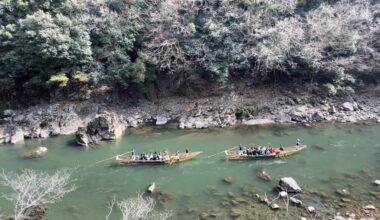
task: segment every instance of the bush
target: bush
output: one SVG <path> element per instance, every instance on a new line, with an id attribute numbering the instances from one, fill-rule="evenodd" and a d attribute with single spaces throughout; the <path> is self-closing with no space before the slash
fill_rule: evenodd
<path id="1" fill-rule="evenodd" d="M 337 92 L 337 90 L 335 86 L 330 83 L 327 83 L 323 85 L 324 91 L 324 93 L 328 96 L 336 96 Z"/>
<path id="2" fill-rule="evenodd" d="M 59 73 L 59 74 L 51 76 L 49 80 L 48 79 L 48 83 L 53 84 L 57 84 L 60 86 L 58 87 L 63 87 L 67 86 L 67 85 L 69 81 L 69 79 L 65 73 Z"/>

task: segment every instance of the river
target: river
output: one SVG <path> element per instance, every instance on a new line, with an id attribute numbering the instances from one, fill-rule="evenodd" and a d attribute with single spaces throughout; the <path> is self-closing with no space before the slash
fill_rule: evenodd
<path id="1" fill-rule="evenodd" d="M 380 177 L 380 125 L 364 123 L 352 124 L 332 124 L 328 123 L 310 127 L 241 127 L 228 129 L 182 130 L 168 127 L 164 128 L 149 127 L 141 129 L 130 129 L 120 140 L 100 143 L 93 148 L 85 149 L 73 144 L 73 136 L 62 136 L 41 140 L 29 140 L 20 145 L 0 147 L 0 167 L 7 171 L 19 171 L 22 167 L 51 172 L 61 168 L 76 168 L 74 175 L 78 189 L 68 195 L 61 201 L 49 207 L 49 219 L 61 220 L 78 219 L 104 219 L 107 214 L 107 202 L 114 194 L 119 199 L 137 195 L 138 192 L 143 192 L 150 183 L 154 182 L 162 193 L 156 197 L 159 207 L 174 211 L 174 219 L 194 219 L 201 215 L 205 216 L 210 215 L 218 219 L 228 219 L 234 207 L 249 213 L 244 217 L 255 219 L 255 215 L 267 216 L 274 215 L 269 208 L 251 202 L 255 193 L 275 196 L 273 189 L 280 178 L 286 176 L 292 176 L 308 193 L 304 193 L 304 202 L 316 206 L 321 202 L 339 201 L 340 197 L 334 192 L 338 189 L 346 188 L 353 194 L 351 199 L 368 202 L 379 201 L 378 192 L 371 183 Z M 204 151 L 201 155 L 189 162 L 168 166 L 151 166 L 117 167 L 111 160 L 95 165 L 97 161 L 131 150 L 133 148 L 138 152 L 149 152 L 167 149 L 172 152 L 188 148 L 193 151 Z M 307 149 L 298 154 L 285 159 L 258 161 L 225 161 L 222 154 L 209 158 L 205 158 L 237 144 L 248 145 L 294 145 L 297 138 L 308 145 Z M 37 159 L 21 159 L 17 156 L 26 149 L 40 145 L 48 147 L 48 156 Z M 271 182 L 264 181 L 255 174 L 262 168 L 273 178 Z M 0 199 L 0 206 L 6 214 L 11 214 L 11 207 L 9 203 Z M 250 203 L 257 208 L 249 211 L 246 205 L 235 204 L 231 200 L 236 200 L 240 203 Z M 233 184 L 227 184 L 221 180 L 228 176 L 233 177 Z M 119 214 L 116 210 L 111 219 L 119 219 Z M 279 200 L 278 205 L 283 206 L 283 202 Z M 275 215 L 282 215 L 279 210 Z M 0 187 L 0 191 L 7 190 Z M 290 207 L 295 210 L 300 208 Z M 259 210 L 263 210 L 260 215 Z"/>

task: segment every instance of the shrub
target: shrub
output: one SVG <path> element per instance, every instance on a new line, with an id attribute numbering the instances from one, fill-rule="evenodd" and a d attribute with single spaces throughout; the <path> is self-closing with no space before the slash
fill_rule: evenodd
<path id="1" fill-rule="evenodd" d="M 53 84 L 57 84 L 60 86 L 58 87 L 63 87 L 67 86 L 67 85 L 69 81 L 69 79 L 65 73 L 59 73 L 59 74 L 51 76 L 49 80 L 48 79 L 48 83 Z"/>
<path id="2" fill-rule="evenodd" d="M 335 96 L 337 94 L 337 90 L 335 86 L 330 83 L 327 83 L 323 85 L 324 91 L 325 94 L 329 96 Z"/>

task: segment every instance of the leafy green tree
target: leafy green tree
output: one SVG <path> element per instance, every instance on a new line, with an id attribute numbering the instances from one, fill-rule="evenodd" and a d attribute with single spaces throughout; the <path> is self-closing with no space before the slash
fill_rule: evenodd
<path id="1" fill-rule="evenodd" d="M 90 61 L 92 53 L 89 35 L 75 18 L 75 3 L 71 1 L 34 1 L 6 0 L 1 6 L 2 14 L 0 20 L 0 74 L 1 78 L 7 78 L 22 82 L 45 81 L 42 79 L 48 79 L 50 75 L 61 71 L 61 69 L 68 69 L 83 65 Z"/>

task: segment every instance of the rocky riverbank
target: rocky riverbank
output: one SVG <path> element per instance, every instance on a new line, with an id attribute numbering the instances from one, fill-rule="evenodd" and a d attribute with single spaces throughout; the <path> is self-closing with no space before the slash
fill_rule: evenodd
<path id="1" fill-rule="evenodd" d="M 121 135 L 127 127 L 137 127 L 145 124 L 161 126 L 169 123 L 176 123 L 180 129 L 199 129 L 211 127 L 228 127 L 238 125 L 257 125 L 278 123 L 283 124 L 301 123 L 305 124 L 326 121 L 355 122 L 365 120 L 371 120 L 380 122 L 380 91 L 377 87 L 360 92 L 355 95 L 338 98 L 322 97 L 311 92 L 306 92 L 301 89 L 291 92 L 284 89 L 274 90 L 270 88 L 263 88 L 259 89 L 245 88 L 217 95 L 198 98 L 172 97 L 162 98 L 157 101 L 140 100 L 138 104 L 133 105 L 120 100 L 96 102 L 91 99 L 80 102 L 64 102 L 34 106 L 26 109 L 16 110 L 8 109 L 3 111 L 0 121 L 0 143 L 10 143 L 14 144 L 30 138 L 46 138 L 50 136 L 73 134 L 77 132 L 78 142 L 83 145 L 95 143 L 100 140 L 114 139 Z"/>

